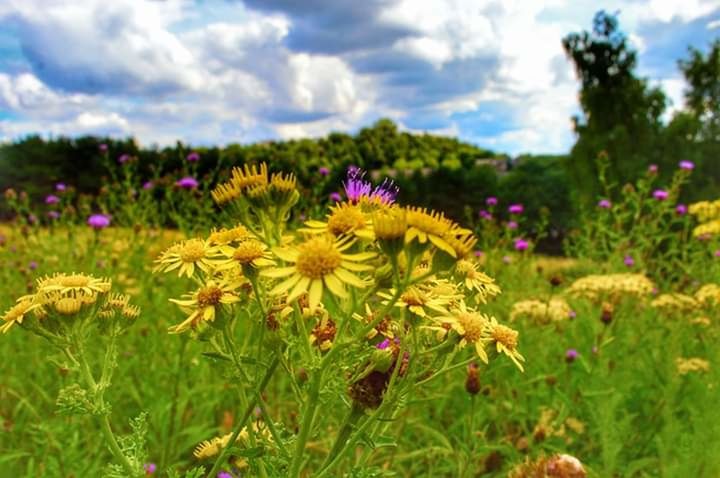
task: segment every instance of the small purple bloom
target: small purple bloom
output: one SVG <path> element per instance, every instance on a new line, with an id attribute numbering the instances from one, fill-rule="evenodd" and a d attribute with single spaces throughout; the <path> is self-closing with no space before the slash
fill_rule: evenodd
<path id="1" fill-rule="evenodd" d="M 154 187 L 154 183 L 152 181 L 148 181 L 144 183 L 142 187 L 145 190 L 149 190 L 153 188 Z"/>
<path id="2" fill-rule="evenodd" d="M 129 154 L 124 154 L 120 156 L 119 156 L 117 161 L 119 162 L 117 163 L 123 164 L 129 161 L 131 158 Z"/>
<path id="3" fill-rule="evenodd" d="M 627 254 L 624 258 L 623 263 L 628 267 L 633 267 L 635 263 L 635 262 L 632 256 L 628 255 Z"/>
<path id="4" fill-rule="evenodd" d="M 506 227 L 509 229 L 514 230 L 518 228 L 518 223 L 515 221 L 509 221 L 508 223 L 507 221 Z"/>
<path id="5" fill-rule="evenodd" d="M 521 204 L 513 204 L 509 206 L 508 211 L 511 215 L 512 214 L 518 215 L 523 213 L 524 209 L 523 205 Z"/>
<path id="6" fill-rule="evenodd" d="M 28 266 L 30 268 L 28 269 L 35 270 L 38 268 L 38 264 L 36 261 L 32 260 L 32 262 L 31 260 Z"/>
<path id="7" fill-rule="evenodd" d="M 194 152 L 190 152 L 186 157 L 186 160 L 189 162 L 196 162 L 200 160 L 200 156 L 199 153 L 192 151 Z"/>
<path id="8" fill-rule="evenodd" d="M 50 219 L 55 220 L 59 218 L 60 216 L 60 212 L 51 210 L 52 211 L 48 211 L 47 215 Z"/>
<path id="9" fill-rule="evenodd" d="M 497 197 L 491 196 L 485 199 L 487 200 L 485 201 L 487 206 L 493 206 L 497 205 L 498 201 Z"/>
<path id="10" fill-rule="evenodd" d="M 387 338 L 381 342 L 376 345 L 376 348 L 380 350 L 384 350 L 388 348 L 390 345 L 390 340 Z"/>
<path id="11" fill-rule="evenodd" d="M 106 215 L 102 214 L 94 214 L 88 217 L 87 224 L 97 230 L 105 228 L 110 225 L 110 217 Z"/>
<path id="12" fill-rule="evenodd" d="M 720 258 L 720 249 L 719 249 L 715 251 L 714 254 L 715 257 Z"/>
<path id="13" fill-rule="evenodd" d="M 693 162 L 686 160 L 684 160 L 679 162 L 679 168 L 685 170 L 689 170 L 687 171 L 693 170 L 695 166 Z"/>
<path id="14" fill-rule="evenodd" d="M 28 221 L 30 224 L 34 224 L 38 221 L 36 216 L 32 213 L 28 215 Z"/>
<path id="15" fill-rule="evenodd" d="M 598 354 L 599 352 L 599 350 L 597 346 L 593 346 L 592 349 L 591 348 L 593 354 Z"/>
<path id="16" fill-rule="evenodd" d="M 658 172 L 658 168 L 659 169 L 657 164 L 650 164 L 648 168 L 648 172 L 652 174 L 656 174 Z"/>
<path id="17" fill-rule="evenodd" d="M 678 204 L 675 209 L 676 213 L 679 215 L 683 215 L 687 214 L 688 210 L 687 206 L 683 204 Z"/>
<path id="18" fill-rule="evenodd" d="M 103 153 L 107 152 L 108 150 L 108 145 L 103 143 L 99 145 L 99 151 Z"/>
<path id="19" fill-rule="evenodd" d="M 225 471 L 222 471 L 218 473 L 217 478 L 233 478 L 233 477 L 230 473 Z"/>
<path id="20" fill-rule="evenodd" d="M 481 250 L 475 250 L 474 253 L 475 257 L 482 257 L 484 254 L 485 253 Z"/>
<path id="21" fill-rule="evenodd" d="M 334 202 L 338 202 L 342 200 L 342 196 L 337 192 L 333 192 L 329 195 L 329 199 Z"/>
<path id="22" fill-rule="evenodd" d="M 65 184 L 61 182 L 59 184 L 58 182 L 55 186 L 56 191 L 61 192 L 67 191 L 66 190 L 67 188 Z"/>
<path id="23" fill-rule="evenodd" d="M 479 213 L 479 217 L 485 220 L 492 220 L 493 217 L 491 213 L 485 210 L 480 210 Z"/>
<path id="24" fill-rule="evenodd" d="M 186 189 L 193 189 L 197 188 L 199 184 L 197 180 L 195 178 L 188 176 L 186 176 L 176 181 L 175 185 L 181 188 Z"/>
<path id="25" fill-rule="evenodd" d="M 45 203 L 49 205 L 56 204 L 60 202 L 60 198 L 57 196 L 52 194 L 45 197 Z"/>
<path id="26" fill-rule="evenodd" d="M 156 472 L 157 467 L 155 463 L 145 463 L 143 467 L 146 473 L 146 475 L 151 475 Z"/>
<path id="27" fill-rule="evenodd" d="M 348 169 L 346 182 L 343 183 L 347 198 L 352 202 L 358 202 L 362 196 L 369 196 L 372 190 L 372 184 L 364 179 L 365 172 L 360 169 L 352 167 Z"/>
<path id="28" fill-rule="evenodd" d="M 571 363 L 575 361 L 578 358 L 579 354 L 577 350 L 572 348 L 566 351 L 565 356 L 566 362 Z"/>
<path id="29" fill-rule="evenodd" d="M 387 204 L 392 204 L 395 200 L 399 191 L 399 187 L 395 185 L 393 181 L 387 178 L 385 178 L 382 183 L 374 188 L 372 193 L 369 197 L 379 199 L 382 203 Z"/>
<path id="30" fill-rule="evenodd" d="M 568 318 L 572 320 L 573 319 L 575 319 L 577 315 L 575 311 L 574 310 L 570 310 L 568 314 Z"/>
<path id="31" fill-rule="evenodd" d="M 523 239 L 515 239 L 514 244 L 514 248 L 519 251 L 523 251 L 527 250 L 529 246 L 529 242 Z"/>
<path id="32" fill-rule="evenodd" d="M 608 199 L 603 199 L 598 202 L 598 207 L 602 208 L 607 209 L 611 208 L 612 204 L 611 203 Z"/>
<path id="33" fill-rule="evenodd" d="M 659 294 L 659 289 L 657 287 L 653 287 L 651 291 L 651 293 L 654 297 L 655 296 Z"/>
<path id="34" fill-rule="evenodd" d="M 653 196 L 656 200 L 661 201 L 662 201 L 667 199 L 669 195 L 667 191 L 659 189 L 658 189 L 653 192 Z"/>
<path id="35" fill-rule="evenodd" d="M 318 170 L 319 174 L 322 176 L 327 176 L 331 173 L 330 172 L 329 168 L 325 167 L 320 167 Z"/>

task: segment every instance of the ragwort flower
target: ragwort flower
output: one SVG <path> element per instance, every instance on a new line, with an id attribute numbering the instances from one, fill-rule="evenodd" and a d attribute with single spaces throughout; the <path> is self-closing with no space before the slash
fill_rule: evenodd
<path id="1" fill-rule="evenodd" d="M 170 301 L 179 305 L 184 312 L 189 314 L 187 318 L 181 323 L 169 328 L 169 333 L 181 333 L 192 327 L 196 327 L 201 321 L 210 322 L 214 321 L 222 306 L 234 304 L 239 301 L 239 297 L 234 291 L 239 287 L 239 283 L 233 283 L 211 280 L 191 294 L 186 294 L 186 299 L 170 299 Z"/>
<path id="2" fill-rule="evenodd" d="M 155 267 L 154 272 L 169 272 L 177 270 L 180 277 L 184 275 L 191 278 L 195 272 L 196 267 L 205 273 L 209 273 L 210 269 L 223 262 L 217 258 L 220 253 L 219 248 L 210 245 L 210 241 L 199 239 L 190 239 L 174 245 L 161 254 L 161 256 L 155 261 L 159 264 Z"/>

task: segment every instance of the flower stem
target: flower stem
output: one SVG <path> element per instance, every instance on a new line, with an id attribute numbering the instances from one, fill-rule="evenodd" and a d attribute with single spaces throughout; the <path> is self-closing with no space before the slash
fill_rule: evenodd
<path id="1" fill-rule="evenodd" d="M 333 462 L 336 456 L 344 449 L 344 445 L 350 437 L 353 429 L 358 421 L 364 414 L 364 410 L 356 404 L 354 402 L 350 411 L 349 411 L 342 427 L 336 438 L 335 442 L 330 452 L 323 463 L 320 467 L 321 472 L 325 470 L 329 464 Z"/>

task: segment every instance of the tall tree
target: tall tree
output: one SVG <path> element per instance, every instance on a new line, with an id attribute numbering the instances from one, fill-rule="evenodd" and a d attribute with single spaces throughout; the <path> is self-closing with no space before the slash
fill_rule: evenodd
<path id="1" fill-rule="evenodd" d="M 635 72 L 637 57 L 620 28 L 617 16 L 601 11 L 594 16 L 592 32 L 572 33 L 564 38 L 562 43 L 568 57 L 574 64 L 581 86 L 579 98 L 582 114 L 573 118 L 577 139 L 566 164 L 570 176 L 577 185 L 581 199 L 590 200 L 598 193 L 596 158 L 601 151 L 605 151 L 610 158 L 609 181 L 622 183 L 632 178 L 649 163 L 655 161 L 660 153 L 656 140 L 662 129 L 661 116 L 666 106 L 666 97 L 660 89 L 648 87 L 646 80 L 636 77 Z"/>

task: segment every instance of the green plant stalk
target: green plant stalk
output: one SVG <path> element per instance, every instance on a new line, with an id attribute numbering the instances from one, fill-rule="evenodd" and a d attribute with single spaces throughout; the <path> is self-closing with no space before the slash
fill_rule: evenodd
<path id="1" fill-rule="evenodd" d="M 166 469 L 168 456 L 171 451 L 171 443 L 175 428 L 176 422 L 177 404 L 179 396 L 179 388 L 180 378 L 182 370 L 184 352 L 188 341 L 183 335 L 179 352 L 177 358 L 176 367 L 173 384 L 173 392 L 171 406 L 169 414 L 169 423 L 166 432 L 165 441 L 161 456 L 160 469 Z"/>
<path id="2" fill-rule="evenodd" d="M 345 419 L 343 424 L 329 453 L 325 460 L 320 467 L 320 470 L 324 470 L 335 458 L 343 449 L 345 444 L 351 436 L 353 430 L 359 419 L 364 416 L 364 410 L 356 404 L 354 402 Z"/>
<path id="3" fill-rule="evenodd" d="M 238 423 L 229 441 L 229 445 L 223 449 L 207 476 L 214 477 L 227 456 L 231 447 L 236 441 L 239 435 L 253 411 L 258 399 L 266 387 L 280 362 L 279 358 L 275 357 L 270 365 L 267 369 L 261 381 L 257 386 L 252 398 L 249 402 L 241 419 Z"/>

